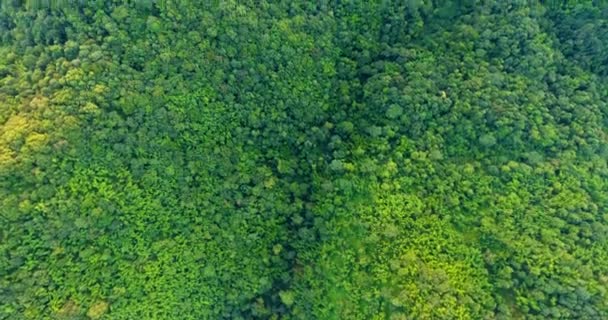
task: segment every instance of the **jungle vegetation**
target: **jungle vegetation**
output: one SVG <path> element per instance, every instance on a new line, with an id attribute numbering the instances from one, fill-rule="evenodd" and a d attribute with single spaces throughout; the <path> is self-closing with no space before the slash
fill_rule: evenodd
<path id="1" fill-rule="evenodd" d="M 334 1 L 205 1 L 183 0 L 133 1 L 8 1 L 0 4 L 0 319 L 608 319 L 608 8 L 604 1 L 486 1 L 482 0 Z"/>

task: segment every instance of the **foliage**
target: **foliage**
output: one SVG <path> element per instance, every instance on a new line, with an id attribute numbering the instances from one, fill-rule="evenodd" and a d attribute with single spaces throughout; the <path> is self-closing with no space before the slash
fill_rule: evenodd
<path id="1" fill-rule="evenodd" d="M 91 1 L 68 4 L 9 1 L 0 5 L 0 319 L 608 319 L 608 81 L 607 6 L 590 1 L 544 4 L 531 2 L 429 1 L 388 2 L 230 1 L 204 3 L 189 1 Z"/>

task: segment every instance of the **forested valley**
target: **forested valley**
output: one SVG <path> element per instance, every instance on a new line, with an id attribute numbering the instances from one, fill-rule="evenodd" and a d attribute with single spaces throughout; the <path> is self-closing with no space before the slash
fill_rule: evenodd
<path id="1" fill-rule="evenodd" d="M 7 0 L 0 4 L 0 319 L 608 319 L 608 5 L 603 1 L 380 0 L 376 1 L 242 1 L 149 0 L 35 1 Z"/>

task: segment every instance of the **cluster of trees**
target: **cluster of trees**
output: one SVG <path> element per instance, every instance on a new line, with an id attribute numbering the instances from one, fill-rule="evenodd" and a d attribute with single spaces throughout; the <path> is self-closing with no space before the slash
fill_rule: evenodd
<path id="1" fill-rule="evenodd" d="M 199 3 L 195 1 L 93 1 L 61 6 L 8 1 L 0 9 L 0 319 L 470 319 L 567 318 L 598 319 L 608 317 L 608 132 L 608 34 L 607 7 L 590 1 L 556 5 L 521 2 L 427 1 L 348 3 L 285 1 Z"/>

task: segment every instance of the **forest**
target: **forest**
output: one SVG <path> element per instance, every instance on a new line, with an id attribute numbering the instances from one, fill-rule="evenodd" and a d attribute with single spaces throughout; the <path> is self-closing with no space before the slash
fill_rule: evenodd
<path id="1" fill-rule="evenodd" d="M 604 1 L 373 0 L 369 1 L 135 0 L 49 1 L 9 0 L 0 2 L 0 319 L 371 319 L 608 319 L 608 4 Z"/>

